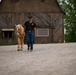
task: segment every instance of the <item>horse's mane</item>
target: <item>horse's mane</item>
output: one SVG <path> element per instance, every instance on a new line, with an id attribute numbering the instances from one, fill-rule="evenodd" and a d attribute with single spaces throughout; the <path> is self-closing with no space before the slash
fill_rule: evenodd
<path id="1" fill-rule="evenodd" d="M 22 35 L 24 35 L 24 29 L 22 25 L 20 25 L 21 30 L 20 33 Z"/>

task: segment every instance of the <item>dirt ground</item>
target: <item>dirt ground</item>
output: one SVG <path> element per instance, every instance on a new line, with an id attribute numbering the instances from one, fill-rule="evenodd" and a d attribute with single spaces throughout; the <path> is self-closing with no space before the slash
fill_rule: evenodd
<path id="1" fill-rule="evenodd" d="M 27 51 L 27 47 L 25 44 L 24 47 L 23 51 L 17 51 L 17 45 L 9 46 L 0 46 L 0 75 L 76 75 L 76 43 L 65 43 L 63 44 L 36 44 L 35 43 L 33 52 L 29 52 Z"/>

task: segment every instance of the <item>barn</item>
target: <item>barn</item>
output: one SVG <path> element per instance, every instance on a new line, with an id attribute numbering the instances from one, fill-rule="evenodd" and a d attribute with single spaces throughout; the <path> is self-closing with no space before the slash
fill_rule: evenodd
<path id="1" fill-rule="evenodd" d="M 57 1 L 58 0 L 2 0 L 0 3 L 0 44 L 16 44 L 17 42 L 16 36 L 15 33 L 15 24 L 22 24 L 22 26 L 25 22 L 26 21 L 28 20 L 28 16 L 31 15 L 33 16 L 33 20 L 36 24 L 37 30 L 37 37 L 35 39 L 35 43 L 52 43 L 63 42 L 64 40 L 64 16 L 65 14 L 60 7 Z"/>

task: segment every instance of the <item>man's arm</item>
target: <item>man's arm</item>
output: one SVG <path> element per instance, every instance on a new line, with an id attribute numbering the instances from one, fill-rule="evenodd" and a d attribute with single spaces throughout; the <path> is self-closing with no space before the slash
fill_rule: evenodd
<path id="1" fill-rule="evenodd" d="M 36 27 L 34 27 L 34 34 L 36 38 Z"/>

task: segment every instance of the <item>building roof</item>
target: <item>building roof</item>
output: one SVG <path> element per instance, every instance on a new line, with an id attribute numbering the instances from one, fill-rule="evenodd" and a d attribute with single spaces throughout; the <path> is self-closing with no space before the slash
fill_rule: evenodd
<path id="1" fill-rule="evenodd" d="M 0 8 L 1 12 L 45 12 L 58 13 L 64 13 L 60 7 L 57 1 L 58 0 L 44 0 L 44 2 L 41 2 L 41 0 L 3 0 L 0 4 Z M 6 9 L 5 10 L 5 8 L 6 8 Z"/>

